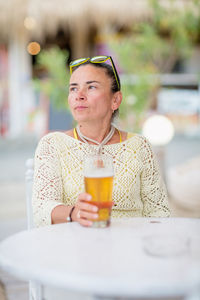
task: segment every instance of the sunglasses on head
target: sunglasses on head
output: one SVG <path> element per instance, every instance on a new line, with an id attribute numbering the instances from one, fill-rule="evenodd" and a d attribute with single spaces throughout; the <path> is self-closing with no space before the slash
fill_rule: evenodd
<path id="1" fill-rule="evenodd" d="M 119 89 L 120 91 L 119 77 L 115 66 L 111 56 L 94 56 L 96 57 L 88 58 L 81 58 L 73 61 L 69 64 L 70 70 L 70 74 L 72 74 L 73 70 L 73 68 L 82 64 L 86 62 L 97 63 L 103 63 L 107 61 L 108 60 L 110 60 L 112 67 L 115 78 Z"/>

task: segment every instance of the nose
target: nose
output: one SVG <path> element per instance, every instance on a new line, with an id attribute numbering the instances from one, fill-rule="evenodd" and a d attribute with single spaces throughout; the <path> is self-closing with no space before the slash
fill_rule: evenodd
<path id="1" fill-rule="evenodd" d="M 80 88 L 82 89 L 79 89 L 76 95 L 77 100 L 85 100 L 86 98 L 86 97 L 85 93 L 84 88 Z"/>

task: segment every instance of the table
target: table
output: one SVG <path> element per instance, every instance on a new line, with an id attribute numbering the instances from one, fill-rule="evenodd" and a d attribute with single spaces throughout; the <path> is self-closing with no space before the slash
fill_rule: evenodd
<path id="1" fill-rule="evenodd" d="M 3 269 L 22 279 L 36 281 L 45 285 L 50 285 L 71 290 L 90 293 L 99 296 L 152 297 L 171 296 L 178 297 L 184 295 L 199 286 L 200 282 L 200 219 L 176 218 L 134 218 L 132 219 L 112 220 L 111 227 L 102 229 L 92 228 L 85 228 L 76 223 L 68 223 L 48 226 L 21 232 L 9 237 L 0 243 L 0 264 Z M 157 242 L 160 235 L 166 237 L 164 241 L 171 237 L 178 241 L 177 245 L 181 245 L 180 238 L 186 239 L 188 243 L 185 251 L 170 256 L 149 255 L 145 249 L 145 245 L 148 237 L 157 237 L 153 240 Z M 173 244 L 170 249 L 174 249 Z"/>

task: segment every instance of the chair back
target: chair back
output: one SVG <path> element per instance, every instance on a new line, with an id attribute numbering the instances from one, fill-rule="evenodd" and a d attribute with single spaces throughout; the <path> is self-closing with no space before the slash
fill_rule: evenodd
<path id="1" fill-rule="evenodd" d="M 25 164 L 26 168 L 25 176 L 26 190 L 26 200 L 27 220 L 27 226 L 28 230 L 29 230 L 35 227 L 34 225 L 33 216 L 32 197 L 33 182 L 34 172 L 34 159 L 30 158 L 28 159 L 27 159 Z M 43 286 L 40 284 L 34 281 L 29 281 L 29 300 L 40 300 L 44 299 L 43 296 Z"/>
<path id="2" fill-rule="evenodd" d="M 34 173 L 34 159 L 30 158 L 28 159 L 27 159 L 25 164 L 26 168 L 25 176 L 26 190 L 26 201 L 27 219 L 27 225 L 28 229 L 30 229 L 34 227 L 33 215 L 32 198 L 33 179 Z"/>

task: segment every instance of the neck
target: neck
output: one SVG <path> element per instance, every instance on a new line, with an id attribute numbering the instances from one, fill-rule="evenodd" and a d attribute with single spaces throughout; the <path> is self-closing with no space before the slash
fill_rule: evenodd
<path id="1" fill-rule="evenodd" d="M 111 124 L 110 123 L 104 124 L 92 124 L 80 123 L 82 124 L 78 124 L 80 130 L 82 134 L 89 138 L 94 140 L 100 143 L 101 143 L 108 134 L 109 133 L 111 128 Z"/>

